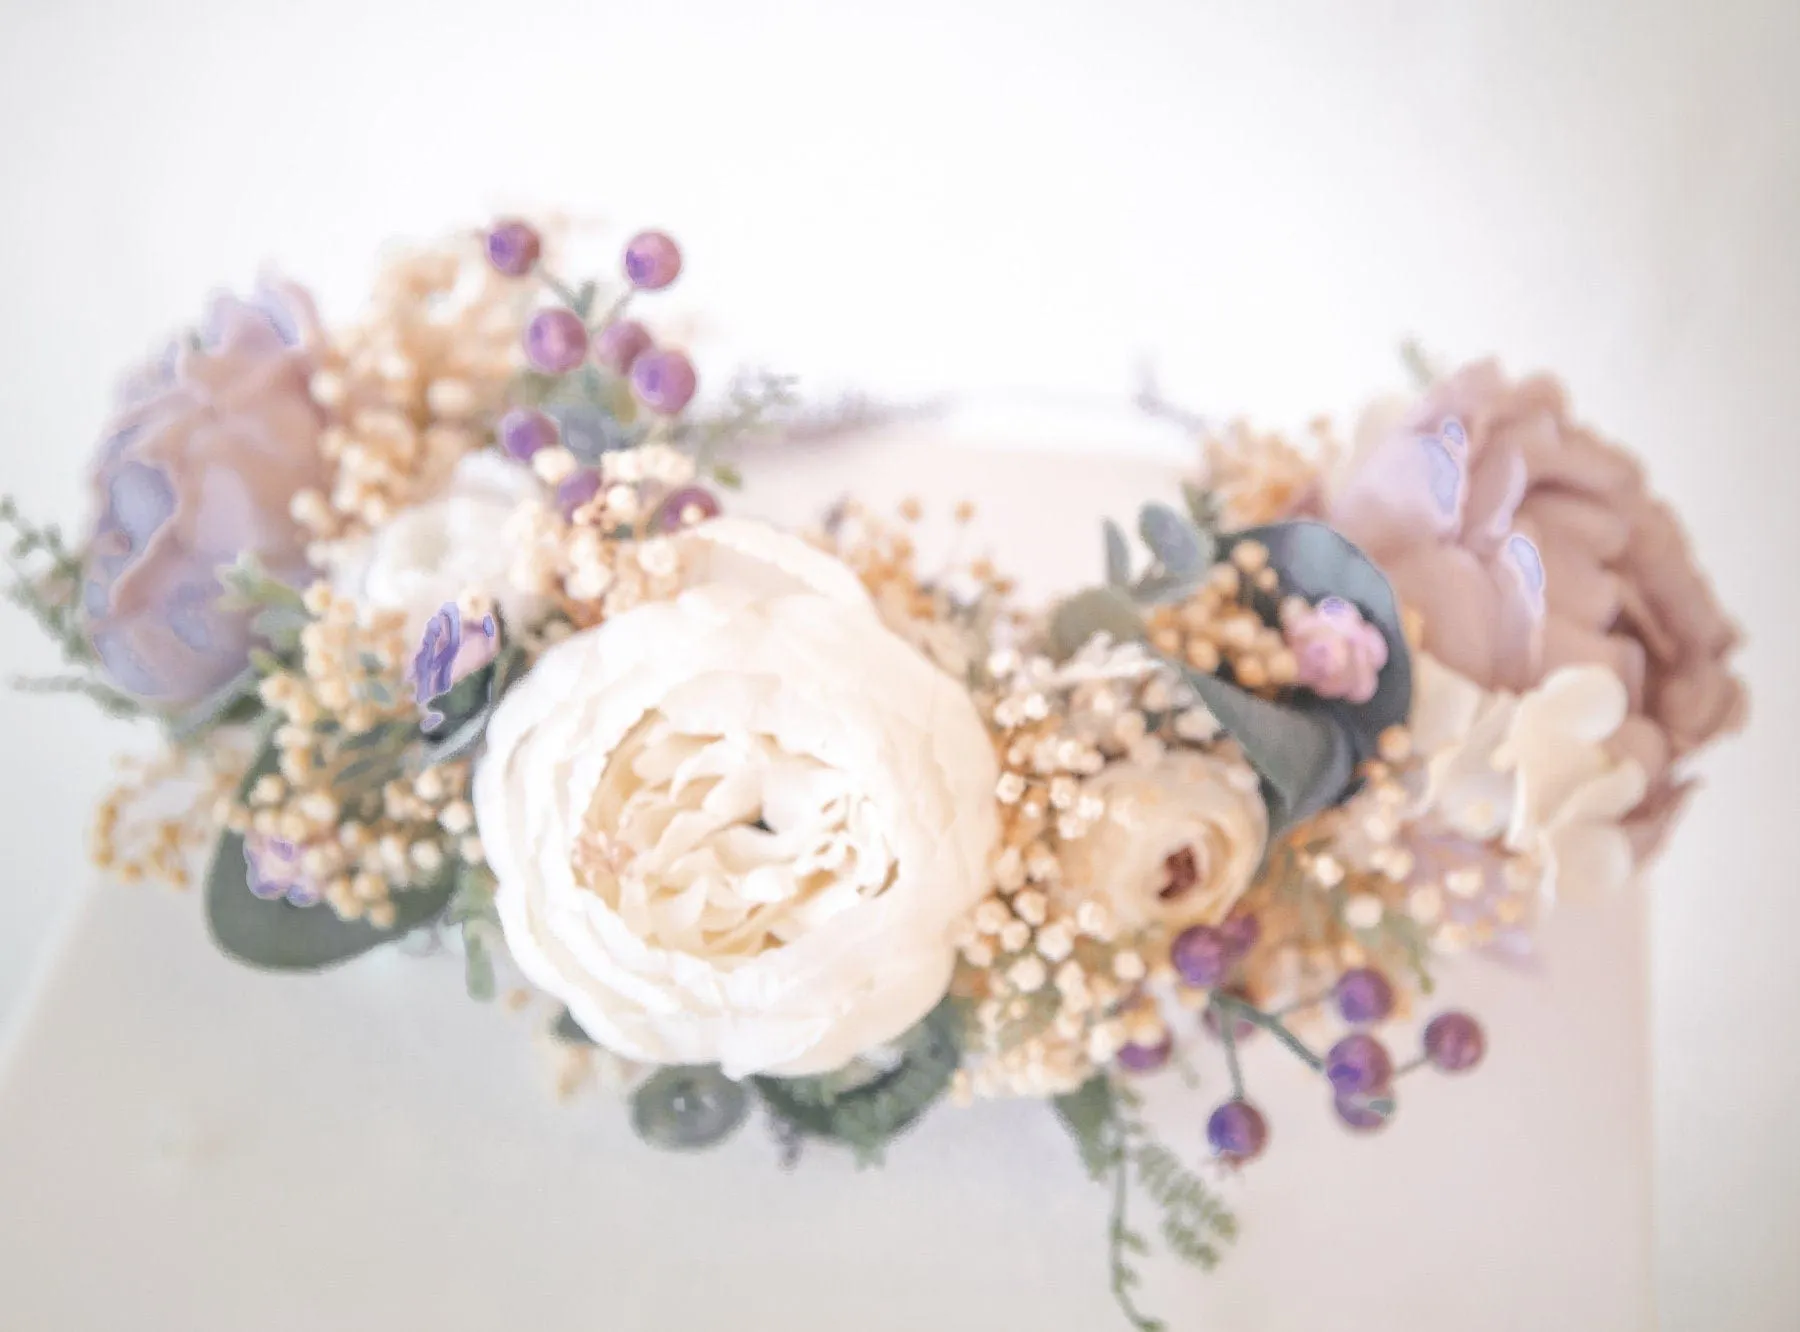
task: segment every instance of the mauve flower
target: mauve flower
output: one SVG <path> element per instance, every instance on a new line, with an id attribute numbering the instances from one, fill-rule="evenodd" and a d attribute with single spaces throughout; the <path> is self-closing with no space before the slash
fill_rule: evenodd
<path id="1" fill-rule="evenodd" d="M 306 293 L 289 285 L 267 285 L 252 302 L 218 296 L 191 342 L 174 347 L 121 385 L 115 417 L 97 454 L 93 483 L 99 511 L 87 549 L 84 607 L 91 643 L 102 666 L 116 687 L 161 707 L 192 705 L 244 670 L 252 642 L 248 613 L 221 610 L 218 569 L 252 553 L 277 578 L 297 581 L 305 576 L 305 537 L 288 513 L 295 492 L 323 483 L 324 468 L 317 444 L 324 420 L 307 389 L 316 318 Z"/>
<path id="2" fill-rule="evenodd" d="M 281 838 L 252 833 L 245 839 L 244 848 L 248 886 L 251 893 L 265 900 L 285 900 L 296 906 L 316 906 L 323 896 L 319 886 L 301 867 L 306 847 Z"/>
<path id="3" fill-rule="evenodd" d="M 1377 692 L 1381 671 L 1388 659 L 1387 643 L 1380 630 L 1366 621 L 1357 608 L 1340 597 L 1325 597 L 1316 606 L 1285 608 L 1281 618 L 1284 637 L 1298 664 L 1297 682 L 1321 697 L 1345 700 L 1358 705 L 1369 702 Z"/>
<path id="4" fill-rule="evenodd" d="M 446 603 L 427 623 L 409 675 L 417 702 L 426 709 L 424 722 L 428 730 L 442 724 L 443 716 L 428 705 L 450 692 L 456 683 L 481 669 L 495 658 L 498 647 L 498 626 L 492 614 L 478 620 L 464 618 L 455 603 Z"/>
<path id="5" fill-rule="evenodd" d="M 1424 649 L 1480 687 L 1523 693 L 1560 667 L 1596 662 L 1613 670 L 1626 685 L 1630 713 L 1611 743 L 1640 762 L 1649 780 L 1648 793 L 1628 824 L 1640 857 L 1655 848 L 1689 786 L 1674 769 L 1685 755 L 1743 723 L 1747 694 L 1729 665 L 1740 636 L 1717 602 L 1670 508 L 1651 494 L 1636 460 L 1570 419 L 1562 385 L 1545 375 L 1509 382 L 1494 362 L 1482 362 L 1447 376 L 1415 404 L 1372 408 L 1359 428 L 1357 447 L 1330 500 L 1328 520 L 1383 567 L 1403 601 L 1423 615 Z"/>

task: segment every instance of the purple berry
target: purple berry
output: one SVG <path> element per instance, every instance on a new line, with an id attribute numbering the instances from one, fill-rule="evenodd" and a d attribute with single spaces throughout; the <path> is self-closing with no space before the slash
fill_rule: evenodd
<path id="1" fill-rule="evenodd" d="M 1348 1127 L 1359 1132 L 1373 1132 L 1385 1126 L 1392 1119 L 1393 1109 L 1391 1098 L 1385 1095 L 1375 1096 L 1339 1093 L 1334 1096 L 1333 1108 L 1340 1121 Z"/>
<path id="2" fill-rule="evenodd" d="M 584 469 L 571 474 L 557 486 L 554 498 L 559 511 L 565 519 L 571 518 L 574 513 L 598 494 L 601 487 L 601 478 L 599 472 L 593 469 Z"/>
<path id="3" fill-rule="evenodd" d="M 1335 986 L 1335 998 L 1341 1017 L 1348 1023 L 1355 1025 L 1380 1022 L 1392 1012 L 1395 992 L 1386 977 L 1376 969 L 1364 967 L 1344 972 Z"/>
<path id="4" fill-rule="evenodd" d="M 1177 935 L 1171 947 L 1171 961 L 1184 983 L 1197 988 L 1211 988 L 1221 983 L 1226 977 L 1234 960 L 1226 939 L 1219 929 L 1203 925 L 1188 927 Z"/>
<path id="5" fill-rule="evenodd" d="M 1155 1072 L 1167 1064 L 1172 1054 L 1172 1037 L 1166 1035 L 1161 1041 L 1153 1045 L 1130 1043 L 1123 1046 L 1116 1056 L 1118 1064 L 1127 1071 L 1144 1074 Z"/>
<path id="6" fill-rule="evenodd" d="M 693 513 L 697 515 L 692 521 L 697 522 L 718 516 L 721 510 L 720 502 L 711 492 L 702 487 L 691 485 L 679 488 L 665 497 L 657 512 L 655 524 L 660 531 L 673 532 L 689 525 L 688 514 Z"/>
<path id="7" fill-rule="evenodd" d="M 690 360 L 680 351 L 660 350 L 648 352 L 638 357 L 631 371 L 632 388 L 638 399 L 651 410 L 661 415 L 673 416 L 683 410 L 694 396 L 697 384 L 696 372 Z"/>
<path id="8" fill-rule="evenodd" d="M 593 353 L 597 364 L 618 374 L 627 374 L 637 359 L 652 347 L 652 339 L 647 329 L 639 322 L 632 320 L 617 320 L 600 331 L 593 341 Z"/>
<path id="9" fill-rule="evenodd" d="M 1234 960 L 1241 959 L 1253 949 L 1260 938 L 1261 928 L 1259 919 L 1255 915 L 1246 914 L 1231 917 L 1218 928 L 1227 951 Z"/>
<path id="10" fill-rule="evenodd" d="M 1426 1056 L 1435 1067 L 1446 1072 L 1463 1072 L 1476 1066 L 1483 1058 L 1485 1051 L 1485 1036 L 1479 1023 L 1467 1013 L 1454 1011 L 1443 1013 L 1432 1019 L 1425 1029 L 1423 1039 Z"/>
<path id="11" fill-rule="evenodd" d="M 1209 1144 L 1216 1155 L 1229 1162 L 1235 1164 L 1255 1159 L 1265 1150 L 1269 1136 L 1267 1123 L 1260 1111 L 1245 1100 L 1233 1100 L 1220 1105 L 1209 1118 L 1206 1131 Z"/>
<path id="12" fill-rule="evenodd" d="M 624 272 L 631 285 L 641 290 L 659 290 L 672 284 L 681 272 L 682 256 L 676 242 L 664 232 L 649 230 L 637 234 L 627 243 L 624 253 Z"/>
<path id="13" fill-rule="evenodd" d="M 588 334 L 581 318 L 571 310 L 559 306 L 538 311 L 527 324 L 523 340 L 527 359 L 534 369 L 546 374 L 559 375 L 567 373 L 581 364 L 588 350 Z"/>
<path id="14" fill-rule="evenodd" d="M 495 224 L 485 237 L 485 252 L 490 265 L 501 274 L 511 277 L 522 277 L 531 271 L 540 257 L 541 240 L 537 231 L 527 223 L 514 219 L 505 219 Z"/>
<path id="15" fill-rule="evenodd" d="M 509 410 L 500 419 L 497 426 L 497 436 L 503 451 L 516 460 L 527 461 L 539 451 L 558 442 L 559 434 L 556 422 L 545 413 L 533 408 L 522 407 Z"/>
<path id="16" fill-rule="evenodd" d="M 1346 1036 L 1330 1048 L 1325 1058 L 1325 1074 L 1339 1095 L 1372 1093 L 1385 1089 L 1391 1082 L 1393 1067 L 1391 1057 L 1383 1044 L 1373 1036 L 1360 1032 Z"/>

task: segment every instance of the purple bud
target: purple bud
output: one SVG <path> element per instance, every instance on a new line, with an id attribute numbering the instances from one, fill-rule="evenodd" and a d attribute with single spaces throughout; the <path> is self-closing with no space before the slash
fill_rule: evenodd
<path id="1" fill-rule="evenodd" d="M 520 461 L 527 461 L 539 451 L 558 443 L 559 433 L 555 420 L 542 411 L 527 406 L 510 409 L 501 417 L 497 427 L 497 437 L 502 448 L 509 456 Z"/>
<path id="2" fill-rule="evenodd" d="M 1346 1036 L 1330 1048 L 1325 1059 L 1325 1074 L 1339 1095 L 1374 1093 L 1390 1086 L 1393 1070 L 1392 1060 L 1384 1045 L 1372 1035 L 1359 1032 Z"/>
<path id="3" fill-rule="evenodd" d="M 540 257 L 541 240 L 537 231 L 527 223 L 516 219 L 506 219 L 497 223 L 485 236 L 485 250 L 488 261 L 495 270 L 508 277 L 522 277 L 531 271 Z"/>
<path id="4" fill-rule="evenodd" d="M 1446 1072 L 1463 1072 L 1476 1066 L 1485 1055 L 1485 1036 L 1479 1023 L 1467 1013 L 1453 1011 L 1437 1015 L 1425 1028 L 1423 1040 L 1426 1056 L 1435 1067 Z"/>
<path id="5" fill-rule="evenodd" d="M 1253 949 L 1260 937 L 1261 929 L 1260 921 L 1254 914 L 1242 914 L 1228 919 L 1219 927 L 1221 938 L 1228 953 L 1233 960 L 1240 960 Z"/>
<path id="6" fill-rule="evenodd" d="M 627 374 L 638 358 L 651 349 L 653 342 L 651 335 L 641 323 L 633 320 L 618 320 L 609 324 L 596 335 L 593 344 L 593 354 L 598 365 L 619 374 Z"/>
<path id="7" fill-rule="evenodd" d="M 549 375 L 561 375 L 573 370 L 581 364 L 588 350 L 588 335 L 581 318 L 571 310 L 559 306 L 538 311 L 527 324 L 523 337 L 525 356 L 534 369 Z"/>
<path id="8" fill-rule="evenodd" d="M 654 526 L 662 532 L 675 532 L 689 525 L 718 516 L 721 510 L 719 500 L 704 487 L 691 485 L 679 488 L 665 497 L 657 512 Z"/>
<path id="9" fill-rule="evenodd" d="M 601 478 L 599 471 L 592 469 L 583 469 L 572 474 L 558 485 L 555 492 L 555 502 L 559 511 L 565 519 L 570 519 L 576 511 L 593 499 L 600 492 Z"/>
<path id="10" fill-rule="evenodd" d="M 1385 1126 L 1392 1119 L 1393 1105 L 1391 1096 L 1385 1093 L 1376 1096 L 1354 1093 L 1340 1093 L 1334 1095 L 1333 1108 L 1340 1121 L 1348 1127 L 1359 1132 L 1372 1132 Z"/>
<path id="11" fill-rule="evenodd" d="M 1171 1036 L 1165 1035 L 1161 1041 L 1153 1045 L 1130 1043 L 1123 1046 L 1116 1056 L 1118 1064 L 1125 1070 L 1136 1073 L 1152 1073 L 1166 1065 L 1171 1057 L 1173 1042 Z"/>
<path id="12" fill-rule="evenodd" d="M 1209 926 L 1197 925 L 1183 930 L 1175 939 L 1171 947 L 1171 961 L 1183 982 L 1197 988 L 1211 988 L 1221 983 L 1229 972 L 1233 959 L 1225 938 L 1219 930 Z"/>
<path id="13" fill-rule="evenodd" d="M 659 290 L 673 283 L 681 272 L 682 258 L 679 248 L 673 239 L 661 231 L 650 230 L 639 233 L 627 243 L 624 253 L 624 272 L 631 285 L 642 290 Z"/>
<path id="14" fill-rule="evenodd" d="M 428 620 L 408 678 L 414 683 L 416 700 L 425 711 L 424 725 L 427 730 L 434 729 L 444 721 L 444 716 L 429 705 L 450 692 L 454 685 L 491 661 L 497 648 L 498 626 L 491 614 L 480 621 L 465 621 L 455 603 L 446 603 Z"/>
<path id="15" fill-rule="evenodd" d="M 683 410 L 694 396 L 697 384 L 696 372 L 690 360 L 681 351 L 659 350 L 645 353 L 636 360 L 631 371 L 632 388 L 639 400 L 657 414 L 672 416 Z"/>
<path id="16" fill-rule="evenodd" d="M 1269 1134 L 1267 1123 L 1260 1111 L 1245 1100 L 1228 1101 L 1214 1110 L 1207 1123 L 1207 1139 L 1215 1154 L 1229 1163 L 1238 1164 L 1254 1159 L 1262 1154 L 1266 1147 Z"/>
<path id="17" fill-rule="evenodd" d="M 1392 1012 L 1395 992 L 1386 977 L 1376 969 L 1364 967 L 1345 972 L 1339 979 L 1335 988 L 1336 1003 L 1343 1020 L 1353 1025 L 1380 1022 Z"/>

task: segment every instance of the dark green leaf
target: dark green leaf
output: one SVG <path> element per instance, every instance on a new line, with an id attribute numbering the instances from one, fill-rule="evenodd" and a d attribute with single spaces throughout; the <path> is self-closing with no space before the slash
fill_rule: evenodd
<path id="1" fill-rule="evenodd" d="M 1184 669 L 1184 675 L 1224 730 L 1236 739 L 1263 780 L 1271 819 L 1271 834 L 1338 802 L 1354 782 L 1356 751 L 1343 723 L 1323 709 L 1297 707 L 1268 701 L 1214 676 Z"/>
<path id="2" fill-rule="evenodd" d="M 657 1071 L 632 1096 L 632 1124 L 639 1136 L 652 1145 L 668 1150 L 697 1150 L 713 1146 L 737 1130 L 748 1116 L 749 1096 L 743 1085 L 726 1078 L 715 1066 L 670 1066 Z"/>
<path id="3" fill-rule="evenodd" d="M 1053 613 L 1050 628 L 1050 647 L 1058 660 L 1066 660 L 1098 634 L 1105 633 L 1116 643 L 1139 641 L 1145 635 L 1142 617 L 1126 595 L 1115 588 L 1102 587 L 1082 591 L 1062 602 Z"/>
<path id="4" fill-rule="evenodd" d="M 580 1045 L 591 1045 L 596 1044 L 580 1026 L 566 1007 L 551 1028 L 552 1034 L 559 1040 L 569 1044 Z"/>

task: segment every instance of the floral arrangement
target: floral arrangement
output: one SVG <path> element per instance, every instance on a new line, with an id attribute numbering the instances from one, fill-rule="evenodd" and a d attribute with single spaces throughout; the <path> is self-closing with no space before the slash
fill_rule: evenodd
<path id="1" fill-rule="evenodd" d="M 1113 1196 L 1112 1286 L 1134 1327 L 1162 1326 L 1136 1308 L 1134 1199 L 1149 1198 L 1170 1252 L 1209 1267 L 1235 1232 L 1213 1179 L 1264 1154 L 1271 1128 L 1242 1081 L 1238 1044 L 1263 1031 L 1319 1076 L 1323 1107 L 1356 1134 L 1386 1126 L 1404 1076 L 1479 1064 L 1484 1030 L 1460 1011 L 1430 1015 L 1417 1052 L 1391 1050 L 1390 1022 L 1422 1015 L 1438 960 L 1471 949 L 1521 951 L 1559 893 L 1617 889 L 1656 852 L 1692 786 L 1684 761 L 1746 712 L 1731 660 L 1738 638 L 1635 461 L 1573 420 L 1558 384 L 1471 365 L 1368 412 L 1352 442 L 1306 450 L 1238 424 L 1206 438 L 1178 503 L 1146 497 L 1135 536 L 1104 526 L 1104 581 L 1047 608 L 1026 605 L 986 561 L 922 569 L 905 504 L 891 518 L 850 497 L 804 534 L 722 512 L 737 475 L 720 451 L 790 412 L 786 383 L 753 378 L 701 411 L 694 365 L 627 312 L 680 274 L 681 251 L 661 232 L 636 235 L 612 287 L 558 280 L 538 229 L 510 220 L 392 261 L 362 322 L 328 330 L 299 287 L 267 280 L 248 301 L 228 297 L 124 384 L 92 469 L 93 521 L 77 544 L 7 506 L 15 597 L 59 643 L 70 671 L 25 687 L 82 692 L 116 714 L 155 721 L 165 742 L 99 810 L 95 859 L 117 878 L 185 883 L 205 850 L 204 911 L 220 950 L 254 967 L 304 973 L 419 933 L 462 950 L 471 996 L 534 1003 L 566 1087 L 599 1080 L 623 1091 L 636 1132 L 658 1148 L 699 1149 L 733 1134 L 759 1106 L 791 1159 L 808 1143 L 840 1143 L 870 1162 L 937 1102 L 1026 1096 L 1050 1101 Z M 1204 1121 L 1211 1160 L 1189 1160 L 1151 1134 L 1133 1080 L 1186 1058 L 1194 1042 L 1218 1046 L 1231 1089 Z"/>

